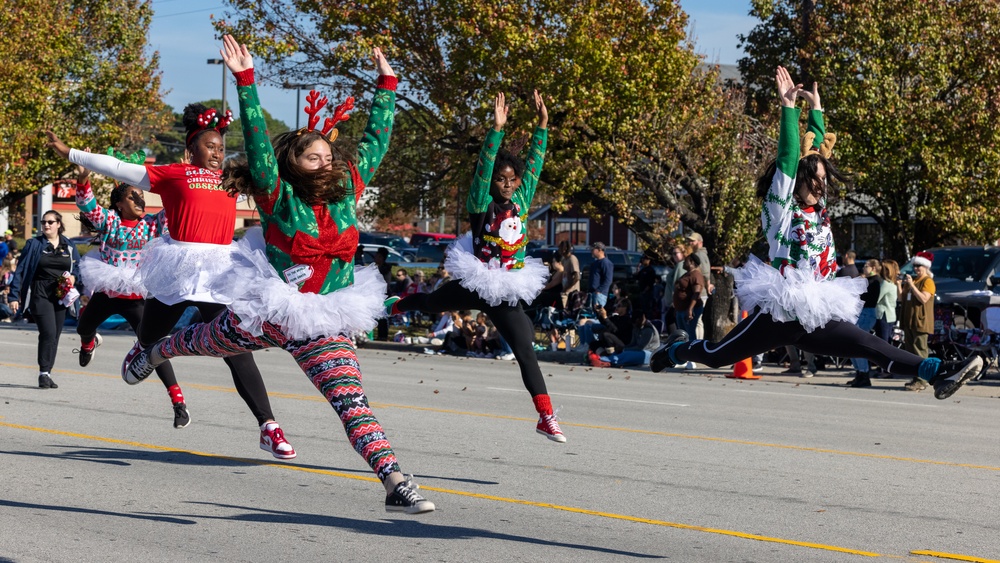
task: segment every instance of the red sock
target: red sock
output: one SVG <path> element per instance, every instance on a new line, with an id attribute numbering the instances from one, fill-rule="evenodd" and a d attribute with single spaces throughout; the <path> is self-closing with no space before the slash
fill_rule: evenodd
<path id="1" fill-rule="evenodd" d="M 170 386 L 167 390 L 173 404 L 182 403 L 184 402 L 184 398 L 181 389 L 177 384 Z"/>
<path id="2" fill-rule="evenodd" d="M 81 338 L 81 349 L 85 351 L 89 352 L 93 351 L 96 345 L 96 338 L 91 338 L 89 342 L 85 342 Z"/>
<path id="3" fill-rule="evenodd" d="M 547 394 L 540 394 L 532 397 L 536 410 L 541 415 L 552 415 L 553 413 L 550 398 Z"/>

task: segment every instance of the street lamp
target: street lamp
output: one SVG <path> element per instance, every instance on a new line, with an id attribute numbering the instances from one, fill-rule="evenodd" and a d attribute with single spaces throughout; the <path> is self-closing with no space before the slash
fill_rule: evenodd
<path id="1" fill-rule="evenodd" d="M 296 89 L 296 130 L 300 129 L 300 125 L 301 109 L 300 111 L 301 93 L 302 90 L 310 90 L 314 88 L 314 84 L 296 83 L 290 83 L 286 81 L 283 85 L 283 88 L 288 89 Z"/>
<path id="2" fill-rule="evenodd" d="M 214 58 L 207 60 L 207 64 L 214 65 L 222 65 L 222 105 L 220 119 L 225 116 L 227 107 L 226 92 L 226 67 L 223 59 Z"/>

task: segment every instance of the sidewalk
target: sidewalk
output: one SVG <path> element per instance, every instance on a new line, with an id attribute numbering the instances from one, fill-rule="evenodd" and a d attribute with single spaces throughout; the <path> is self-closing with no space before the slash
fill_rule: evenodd
<path id="1" fill-rule="evenodd" d="M 734 383 L 752 385 L 759 383 L 779 383 L 797 385 L 810 385 L 842 388 L 852 393 L 895 392 L 913 393 L 902 388 L 909 379 L 900 378 L 890 379 L 872 379 L 873 388 L 854 389 L 846 387 L 846 383 L 855 377 L 852 368 L 820 370 L 815 377 L 804 377 L 791 374 L 781 374 L 786 368 L 766 363 L 762 369 L 754 370 L 755 374 L 765 376 L 759 380 L 730 380 Z M 980 380 L 967 385 L 949 400 L 961 400 L 962 395 L 1000 399 L 1000 375 L 995 368 L 991 368 L 987 374 Z M 587 355 L 583 352 L 549 351 L 536 352 L 539 362 L 561 364 L 575 366 L 584 364 Z M 700 365 L 699 369 L 691 370 L 669 369 L 657 375 L 664 376 L 688 376 L 712 378 L 723 378 L 733 372 L 731 367 L 715 369 Z M 360 347 L 366 349 L 395 351 L 401 353 L 422 354 L 427 345 L 406 344 L 391 342 L 367 341 Z M 609 373 L 622 372 L 649 372 L 648 366 L 623 368 L 602 368 Z M 933 397 L 933 391 L 929 388 L 919 393 Z"/>

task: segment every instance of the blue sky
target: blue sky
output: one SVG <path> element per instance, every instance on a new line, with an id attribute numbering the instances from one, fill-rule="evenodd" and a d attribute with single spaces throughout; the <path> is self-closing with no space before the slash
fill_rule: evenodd
<path id="1" fill-rule="evenodd" d="M 189 102 L 222 97 L 222 65 L 209 65 L 206 61 L 211 58 L 219 58 L 220 41 L 215 40 L 210 15 L 222 16 L 225 7 L 220 0 L 153 0 L 154 15 L 150 30 L 149 41 L 151 48 L 159 52 L 162 75 L 162 89 L 167 92 L 164 100 L 178 112 Z M 748 32 L 757 21 L 747 15 L 750 9 L 750 0 L 680 0 L 681 7 L 689 14 L 698 52 L 707 55 L 709 61 L 733 65 L 742 54 L 737 47 L 737 35 Z M 265 85 L 259 89 L 262 105 L 277 118 L 291 126 L 295 124 L 296 92 Z M 227 72 L 227 100 L 231 106 L 238 102 L 235 93 L 235 82 Z"/>

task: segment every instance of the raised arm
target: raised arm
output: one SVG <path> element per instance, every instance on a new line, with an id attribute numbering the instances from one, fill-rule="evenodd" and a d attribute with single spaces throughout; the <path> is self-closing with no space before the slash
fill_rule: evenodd
<path id="1" fill-rule="evenodd" d="M 89 181 L 90 171 L 84 167 L 78 165 L 77 169 L 76 204 L 81 213 L 93 226 L 101 235 L 108 231 L 109 211 L 98 204 L 94 195 Z"/>
<path id="2" fill-rule="evenodd" d="M 778 66 L 776 74 L 776 83 L 779 95 L 781 110 L 778 146 L 777 165 L 770 189 L 763 202 L 762 225 L 769 243 L 771 259 L 773 260 L 778 247 L 789 243 L 784 238 L 792 217 L 793 193 L 799 158 L 799 124 L 800 110 L 795 107 L 795 100 L 802 87 L 792 81 L 786 68 Z"/>
<path id="3" fill-rule="evenodd" d="M 472 183 L 467 200 L 467 210 L 471 213 L 481 213 L 485 212 L 491 200 L 490 189 L 495 159 L 500 147 L 504 135 L 503 128 L 506 123 L 509 109 L 505 101 L 505 96 L 502 92 L 497 94 L 494 105 L 494 126 L 488 130 L 481 149 Z"/>
<path id="4" fill-rule="evenodd" d="M 128 184 L 136 186 L 144 190 L 150 190 L 150 182 L 146 167 L 139 165 L 126 163 L 112 156 L 96 154 L 72 149 L 62 142 L 53 131 L 49 130 L 44 133 L 49 139 L 48 146 L 54 150 L 57 154 L 73 163 L 100 174 Z"/>
<path id="5" fill-rule="evenodd" d="M 807 119 L 807 131 L 812 132 L 815 136 L 813 140 L 813 147 L 818 149 L 822 142 L 825 134 L 825 129 L 822 106 L 818 89 L 818 85 L 815 81 L 811 90 L 799 89 L 798 96 L 807 100 L 810 105 L 810 109 Z"/>
<path id="6" fill-rule="evenodd" d="M 236 78 L 240 109 L 240 116 L 250 172 L 256 187 L 266 192 L 271 200 L 280 183 L 277 165 L 272 144 L 268 135 L 267 127 L 260 104 L 255 84 L 253 60 L 245 45 L 241 45 L 230 35 L 224 35 L 223 40 L 223 47 L 220 51 L 224 61 Z"/>
<path id="7" fill-rule="evenodd" d="M 525 164 L 525 170 L 520 189 L 524 201 L 522 206 L 526 212 L 535 194 L 543 165 L 547 143 L 547 124 L 548 116 L 543 97 L 535 90 L 533 94 L 533 101 L 538 117 L 538 121 L 530 143 L 527 160 Z"/>
<path id="8" fill-rule="evenodd" d="M 358 169 L 362 182 L 366 185 L 370 182 L 388 149 L 391 131 L 394 123 L 395 107 L 395 92 L 398 80 L 380 48 L 374 48 L 373 57 L 379 75 L 369 117 L 362 137 L 358 145 L 359 162 Z M 360 199 L 361 187 L 355 186 L 355 197 Z"/>

